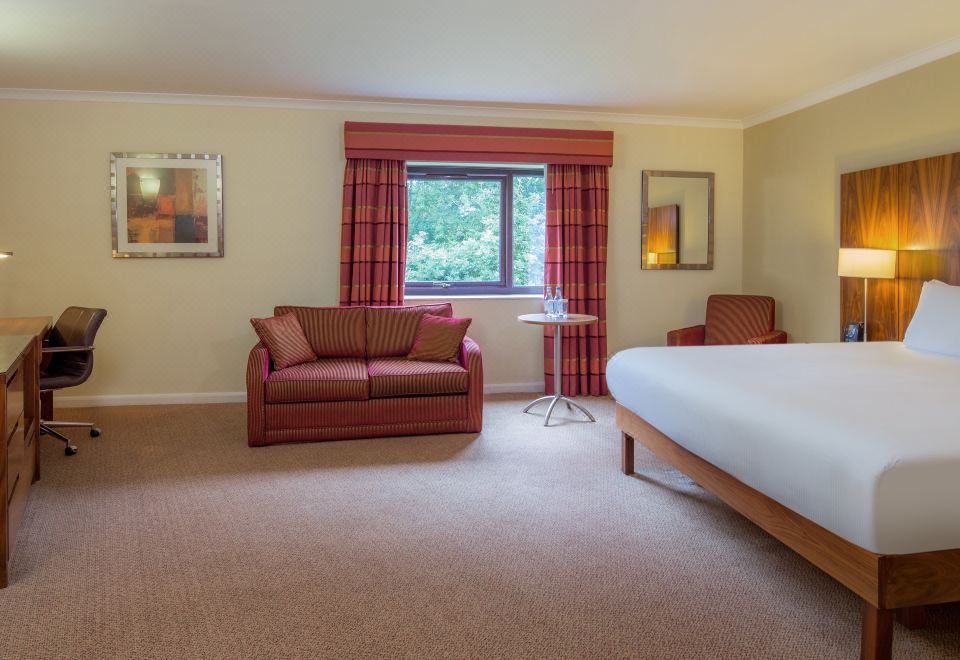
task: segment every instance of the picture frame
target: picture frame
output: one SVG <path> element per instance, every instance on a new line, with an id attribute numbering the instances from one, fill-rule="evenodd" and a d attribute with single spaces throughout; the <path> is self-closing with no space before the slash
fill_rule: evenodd
<path id="1" fill-rule="evenodd" d="M 220 154 L 172 153 L 137 153 L 113 152 L 110 161 L 111 210 L 113 258 L 171 257 L 224 257 L 222 185 L 222 158 Z"/>

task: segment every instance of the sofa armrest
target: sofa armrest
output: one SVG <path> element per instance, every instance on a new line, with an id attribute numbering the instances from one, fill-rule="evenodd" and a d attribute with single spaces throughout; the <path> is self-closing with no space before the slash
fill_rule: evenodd
<path id="1" fill-rule="evenodd" d="M 703 345 L 705 340 L 705 325 L 701 325 L 693 326 L 679 329 L 668 332 L 667 337 L 667 346 L 684 346 Z"/>
<path id="2" fill-rule="evenodd" d="M 482 428 L 483 402 L 483 380 L 482 357 L 479 345 L 469 337 L 465 337 L 462 343 L 459 361 L 460 365 L 468 370 L 468 402 L 469 432 L 480 432 Z"/>
<path id="3" fill-rule="evenodd" d="M 749 339 L 747 343 L 750 344 L 783 344 L 787 343 L 787 333 L 783 331 L 773 331 L 760 336 Z"/>
<path id="4" fill-rule="evenodd" d="M 265 384 L 270 372 L 270 362 L 268 350 L 259 342 L 249 353 L 246 375 L 248 428 L 248 445 L 253 446 L 265 444 Z"/>

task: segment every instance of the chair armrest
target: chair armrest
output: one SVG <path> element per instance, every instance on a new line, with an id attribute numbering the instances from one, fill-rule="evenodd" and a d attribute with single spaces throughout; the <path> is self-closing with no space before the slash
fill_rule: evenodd
<path id="1" fill-rule="evenodd" d="M 46 346 L 42 347 L 41 352 L 45 354 L 62 353 L 91 352 L 96 348 L 92 346 Z"/>
<path id="2" fill-rule="evenodd" d="M 472 366 L 482 365 L 482 357 L 480 347 L 472 338 L 465 336 L 461 344 L 458 362 L 461 366 L 469 371 Z"/>
<path id="3" fill-rule="evenodd" d="M 705 340 L 705 325 L 701 325 L 693 326 L 679 329 L 668 332 L 667 337 L 667 346 L 682 346 L 703 345 Z"/>
<path id="4" fill-rule="evenodd" d="M 787 338 L 788 336 L 786 332 L 777 330 L 779 331 L 773 331 L 757 337 L 751 338 L 747 343 L 752 345 L 767 344 L 783 344 L 787 343 Z"/>
<path id="5" fill-rule="evenodd" d="M 479 345 L 469 337 L 464 337 L 461 347 L 459 361 L 460 365 L 468 370 L 468 432 L 480 432 L 482 428 L 483 402 L 483 378 L 482 357 Z"/>
<path id="6" fill-rule="evenodd" d="M 269 354 L 265 346 L 259 343 L 250 351 L 246 374 L 248 430 L 248 445 L 253 446 L 265 444 L 265 384 L 270 372 L 270 363 Z"/>
<path id="7" fill-rule="evenodd" d="M 270 371 L 270 361 L 268 349 L 261 343 L 259 343 L 251 349 L 248 359 L 247 381 L 249 385 L 252 377 L 262 383 L 268 379 Z"/>

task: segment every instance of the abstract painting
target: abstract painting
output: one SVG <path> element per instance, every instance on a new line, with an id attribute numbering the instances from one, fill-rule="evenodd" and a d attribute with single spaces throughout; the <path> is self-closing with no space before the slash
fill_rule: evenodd
<path id="1" fill-rule="evenodd" d="M 222 180 L 221 157 L 215 154 L 139 154 L 113 153 L 111 159 L 113 257 L 160 257 L 223 256 Z"/>

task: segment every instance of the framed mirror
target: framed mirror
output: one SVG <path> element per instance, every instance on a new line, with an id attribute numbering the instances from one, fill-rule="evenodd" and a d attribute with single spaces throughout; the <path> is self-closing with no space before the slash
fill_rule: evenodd
<path id="1" fill-rule="evenodd" d="M 642 174 L 641 267 L 648 270 L 709 270 L 713 268 L 714 226 L 714 174 L 709 172 L 685 172 L 644 170 Z"/>

